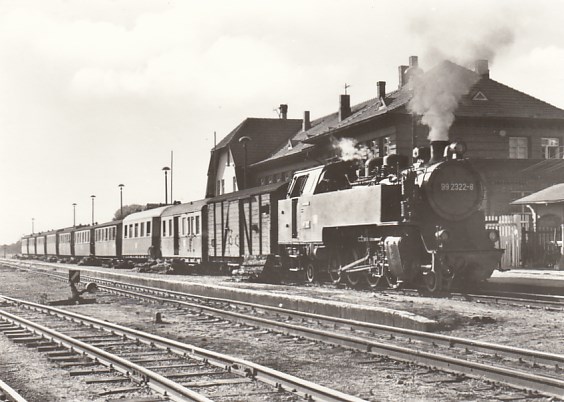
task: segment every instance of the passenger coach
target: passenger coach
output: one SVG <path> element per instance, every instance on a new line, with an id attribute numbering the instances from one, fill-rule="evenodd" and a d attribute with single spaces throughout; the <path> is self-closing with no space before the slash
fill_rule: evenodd
<path id="1" fill-rule="evenodd" d="M 161 257 L 160 244 L 161 239 L 160 234 L 160 230 L 161 214 L 170 206 L 164 206 L 131 214 L 124 218 L 123 225 L 122 254 L 124 258 L 157 258 Z"/>
<path id="2" fill-rule="evenodd" d="M 121 257 L 122 251 L 122 221 L 120 220 L 97 225 L 93 227 L 94 237 L 94 256 L 101 258 L 112 258 Z"/>
<path id="3" fill-rule="evenodd" d="M 172 206 L 165 210 L 162 215 L 161 234 L 161 245 L 162 257 L 167 258 L 179 258 L 190 264 L 201 264 L 207 255 L 207 238 L 203 229 L 207 226 L 206 204 L 207 200 L 201 200 Z"/>

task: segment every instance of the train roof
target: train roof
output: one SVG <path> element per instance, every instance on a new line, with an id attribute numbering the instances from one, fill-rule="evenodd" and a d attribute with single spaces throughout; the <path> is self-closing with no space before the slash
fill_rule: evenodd
<path id="1" fill-rule="evenodd" d="M 208 199 L 208 203 L 214 202 L 218 202 L 226 200 L 234 200 L 246 198 L 250 196 L 274 192 L 289 184 L 286 182 L 280 182 L 267 185 L 250 188 L 231 193 L 225 194 L 212 198 Z"/>
<path id="2" fill-rule="evenodd" d="M 208 199 L 201 200 L 193 201 L 186 203 L 171 206 L 163 212 L 162 216 L 171 216 L 189 212 L 192 212 L 201 210 L 203 206 L 207 204 Z"/>
<path id="3" fill-rule="evenodd" d="M 122 220 L 114 220 L 116 221 L 112 221 L 99 224 L 96 224 L 90 227 L 94 228 L 99 228 L 111 226 L 114 226 L 122 223 Z"/>
<path id="4" fill-rule="evenodd" d="M 160 217 L 166 209 L 170 208 L 172 206 L 168 205 L 138 212 L 130 214 L 123 219 L 123 223 L 126 224 L 128 223 L 155 217 Z"/>

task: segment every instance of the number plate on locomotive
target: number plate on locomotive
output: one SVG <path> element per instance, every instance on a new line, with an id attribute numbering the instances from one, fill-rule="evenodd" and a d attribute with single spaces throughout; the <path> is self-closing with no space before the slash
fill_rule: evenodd
<path id="1" fill-rule="evenodd" d="M 474 189 L 474 184 L 472 183 L 441 183 L 441 191 L 473 191 Z"/>

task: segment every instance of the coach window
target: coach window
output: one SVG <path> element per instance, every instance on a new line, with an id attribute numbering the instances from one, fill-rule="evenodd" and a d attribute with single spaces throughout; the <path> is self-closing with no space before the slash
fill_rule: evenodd
<path id="1" fill-rule="evenodd" d="M 124 238 L 128 238 L 128 226 L 126 225 L 124 225 Z"/>
<path id="2" fill-rule="evenodd" d="M 145 222 L 141 222 L 140 225 L 140 237 L 144 237 L 145 235 Z"/>
<path id="3" fill-rule="evenodd" d="M 198 235 L 200 232 L 200 216 L 196 216 L 195 219 L 196 224 L 195 231 L 195 235 Z"/>
<path id="4" fill-rule="evenodd" d="M 169 236 L 173 236 L 173 221 L 171 218 L 169 221 Z"/>
<path id="5" fill-rule="evenodd" d="M 151 223 L 152 222 L 148 221 L 146 223 L 146 235 L 149 237 L 151 234 Z"/>
<path id="6" fill-rule="evenodd" d="M 182 220 L 182 225 L 181 223 L 182 229 L 182 236 L 185 236 L 186 234 L 186 217 L 183 217 Z"/>
<path id="7" fill-rule="evenodd" d="M 165 237 L 166 235 L 166 221 L 163 220 L 162 225 L 163 223 L 162 232 L 162 237 Z"/>

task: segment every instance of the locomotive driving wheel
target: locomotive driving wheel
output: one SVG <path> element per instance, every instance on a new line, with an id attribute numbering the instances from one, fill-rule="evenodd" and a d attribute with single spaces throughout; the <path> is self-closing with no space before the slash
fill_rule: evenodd
<path id="1" fill-rule="evenodd" d="M 364 255 L 362 251 L 357 247 L 351 246 L 350 248 L 343 251 L 344 257 L 340 260 L 344 260 L 343 265 L 349 264 L 360 259 L 362 255 Z M 355 272 L 353 273 L 345 273 L 345 278 L 349 286 L 354 288 L 358 287 L 362 283 L 362 279 L 366 276 L 364 273 Z"/>
<path id="2" fill-rule="evenodd" d="M 312 283 L 316 281 L 317 281 L 318 277 L 317 269 L 316 268 L 314 262 L 310 260 L 306 263 L 305 268 L 305 275 L 307 282 Z"/>
<path id="3" fill-rule="evenodd" d="M 340 283 L 342 278 L 341 274 L 339 270 L 341 265 L 340 266 L 340 262 L 339 253 L 337 252 L 330 254 L 328 265 L 328 270 L 329 276 L 331 280 L 334 284 Z"/>
<path id="4" fill-rule="evenodd" d="M 427 290 L 431 293 L 436 293 L 442 290 L 443 284 L 443 277 L 442 273 L 440 269 L 435 269 L 437 270 L 432 270 L 424 273 L 423 277 L 425 286 Z"/>

